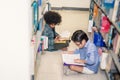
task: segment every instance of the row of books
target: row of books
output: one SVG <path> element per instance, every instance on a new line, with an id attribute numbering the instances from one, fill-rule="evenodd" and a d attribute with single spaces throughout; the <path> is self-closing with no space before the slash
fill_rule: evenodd
<path id="1" fill-rule="evenodd" d="M 35 33 L 39 30 L 43 29 L 41 27 L 43 26 L 41 26 L 43 23 L 43 14 L 51 9 L 51 7 L 50 3 L 45 0 L 37 0 L 39 1 L 34 0 L 32 3 L 32 6 L 31 4 L 33 11 L 32 9 L 33 13 L 32 16 L 33 16 L 32 20 L 33 18 L 33 25 L 34 29 L 33 27 Z"/>
<path id="2" fill-rule="evenodd" d="M 116 54 L 114 55 L 118 56 L 117 59 L 120 60 L 120 56 L 119 58 L 120 52 L 119 54 L 120 46 L 120 0 L 91 0 L 90 9 L 89 23 L 89 27 L 88 32 L 92 32 L 91 33 L 93 32 L 92 27 L 94 27 L 92 26 L 97 27 L 98 31 L 102 36 L 106 44 L 107 48 L 109 51 L 112 50 L 112 54 Z M 111 56 L 109 60 L 108 58 L 108 64 L 106 68 L 106 72 L 109 67 L 109 70 L 112 70 L 111 66 L 112 60 Z M 114 63 L 116 67 L 116 63 L 114 61 Z M 115 78 L 116 76 L 117 75 L 113 76 Z M 117 62 L 119 63 L 118 60 Z"/>
<path id="3" fill-rule="evenodd" d="M 119 46 L 115 44 L 118 44 L 119 42 L 119 31 L 118 29 L 120 28 L 116 28 L 113 23 L 110 22 L 112 21 L 116 21 L 113 19 L 111 19 L 107 16 L 111 16 L 114 14 L 110 12 L 114 10 L 115 13 L 114 7 L 115 8 L 114 5 L 117 4 L 118 4 L 118 8 L 117 6 L 116 10 L 118 10 L 116 15 L 120 13 L 119 9 L 120 7 L 120 1 L 110 0 L 103 0 L 105 1 L 101 0 L 91 0 L 90 9 L 89 21 L 88 32 L 92 32 L 92 27 L 95 26 L 96 26 L 99 32 L 101 32 L 101 34 L 108 48 L 111 49 L 116 53 L 118 52 Z M 111 18 L 113 18 L 112 16 Z M 119 27 L 118 25 L 117 27 Z M 118 19 L 118 16 L 117 17 Z"/>
<path id="4" fill-rule="evenodd" d="M 92 0 L 96 2 L 95 3 L 98 5 L 94 5 L 94 13 L 92 13 L 96 15 L 93 15 L 94 17 L 97 16 L 98 12 L 98 7 L 100 7 L 100 8 L 103 12 L 105 15 L 106 16 L 108 17 L 111 22 L 115 23 L 118 30 L 120 33 L 120 0 Z"/>

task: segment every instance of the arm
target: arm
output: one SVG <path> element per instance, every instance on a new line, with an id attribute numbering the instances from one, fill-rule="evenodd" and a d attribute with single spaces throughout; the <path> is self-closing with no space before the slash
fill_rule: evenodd
<path id="1" fill-rule="evenodd" d="M 69 54 L 79 54 L 79 50 L 77 49 L 74 51 L 68 51 Z"/>
<path id="2" fill-rule="evenodd" d="M 42 33 L 43 36 L 47 36 L 48 38 L 48 48 L 49 50 L 54 49 L 54 39 L 52 34 L 51 36 L 51 32 L 50 29 L 49 29 L 46 27 L 45 27 L 43 32 Z"/>
<path id="3" fill-rule="evenodd" d="M 95 63 L 95 58 L 94 53 L 90 53 L 89 56 L 90 57 L 88 57 L 84 60 L 79 59 L 75 59 L 74 62 L 79 63 L 87 64 L 91 65 Z"/>
<path id="4" fill-rule="evenodd" d="M 63 52 L 63 54 L 74 54 L 74 51 L 65 51 L 67 52 Z"/>
<path id="5" fill-rule="evenodd" d="M 58 41 L 60 39 L 60 35 L 56 32 L 55 33 L 55 37 L 56 35 L 55 41 Z"/>
<path id="6" fill-rule="evenodd" d="M 75 59 L 74 62 L 76 63 L 80 63 L 85 64 L 86 62 L 86 60 Z"/>
<path id="7" fill-rule="evenodd" d="M 86 59 L 85 58 L 86 62 L 84 63 L 91 65 L 93 65 L 95 62 L 95 57 L 96 59 L 95 55 L 96 56 L 95 54 L 96 50 L 95 52 L 96 49 L 94 45 L 92 45 L 88 47 Z"/>
<path id="8" fill-rule="evenodd" d="M 61 36 L 56 32 L 55 30 L 55 35 L 57 36 Z"/>

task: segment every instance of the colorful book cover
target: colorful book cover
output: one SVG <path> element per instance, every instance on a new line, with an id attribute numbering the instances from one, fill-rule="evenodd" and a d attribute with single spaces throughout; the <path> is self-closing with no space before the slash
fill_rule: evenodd
<path id="1" fill-rule="evenodd" d="M 94 6 L 93 16 L 95 19 L 98 15 L 98 8 L 96 4 Z"/>
<path id="2" fill-rule="evenodd" d="M 114 1 L 116 0 L 104 0 L 104 7 L 109 8 L 113 8 L 114 6 Z"/>
<path id="3" fill-rule="evenodd" d="M 32 3 L 33 11 L 33 19 L 34 31 L 35 33 L 37 31 L 38 23 L 38 5 L 37 1 L 35 1 Z"/>
<path id="4" fill-rule="evenodd" d="M 93 14 L 94 2 L 91 0 L 89 12 L 89 20 L 92 20 L 93 18 Z"/>
<path id="5" fill-rule="evenodd" d="M 103 16 L 102 19 L 102 23 L 101 32 L 108 33 L 110 28 L 110 24 L 111 25 L 107 17 L 105 16 Z"/>
<path id="6" fill-rule="evenodd" d="M 43 18 L 41 18 L 38 23 L 37 31 L 38 30 L 42 30 L 43 24 Z"/>
<path id="7" fill-rule="evenodd" d="M 42 4 L 42 0 L 38 0 L 38 5 L 41 6 Z"/>

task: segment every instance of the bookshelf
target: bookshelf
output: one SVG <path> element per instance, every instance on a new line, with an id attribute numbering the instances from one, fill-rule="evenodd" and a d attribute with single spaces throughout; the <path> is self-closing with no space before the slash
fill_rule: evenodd
<path id="1" fill-rule="evenodd" d="M 39 47 L 41 33 L 44 27 L 45 23 L 43 19 L 43 15 L 45 12 L 50 10 L 50 2 L 49 4 L 48 0 L 32 0 L 32 4 L 31 5 L 32 9 L 32 13 L 33 19 L 32 17 L 33 26 L 32 24 L 33 28 L 32 35 L 32 40 L 35 40 L 35 53 L 37 53 L 38 45 Z"/>
<path id="2" fill-rule="evenodd" d="M 97 0 L 93 0 L 94 2 L 103 14 L 107 17 L 111 24 L 115 27 L 119 34 L 120 34 L 120 30 L 117 26 L 113 20 L 110 16 L 111 15 L 108 15 L 104 8 L 101 7 L 96 1 Z M 117 12 L 115 11 L 113 10 L 113 12 Z M 118 0 L 116 0 L 116 1 L 117 1 Z M 116 2 L 116 4 L 117 4 L 117 3 Z"/>
<path id="3" fill-rule="evenodd" d="M 108 78 L 108 80 L 113 80 L 112 76 L 113 77 L 111 74 L 116 71 L 120 76 L 120 58 L 118 56 L 119 51 L 120 47 L 120 26 L 118 23 L 117 25 L 116 18 L 119 18 L 120 11 L 119 7 L 120 9 L 120 0 L 91 0 L 90 8 L 89 12 L 90 10 L 89 20 L 93 20 L 93 24 L 94 22 L 93 26 L 97 26 L 96 27 L 102 36 L 105 42 L 106 46 L 105 48 L 106 48 L 111 60 L 110 59 L 110 64 L 106 66 L 110 69 L 109 70 L 105 69 L 106 74 Z M 106 28 L 102 26 L 106 25 L 109 26 L 106 31 L 104 31 L 106 30 L 102 31 L 102 28 Z M 115 67 L 115 71 L 111 68 L 112 64 L 111 63 L 113 62 Z M 103 19 L 106 19 L 106 21 L 103 21 Z M 91 37 L 93 37 L 92 35 Z M 111 2 L 108 2 L 109 1 Z M 107 23 L 104 23 L 105 22 Z M 108 60 L 109 62 L 109 59 Z"/>
<path id="4" fill-rule="evenodd" d="M 32 35 L 31 40 L 32 46 L 31 46 L 33 50 L 34 58 L 34 74 L 32 80 L 35 80 L 37 75 L 37 73 L 39 66 L 40 62 L 39 62 L 38 58 L 40 58 L 41 54 L 39 54 L 43 52 L 42 51 L 38 52 L 38 50 L 41 40 L 40 42 L 41 36 L 41 34 L 44 27 L 45 23 L 43 19 L 43 15 L 45 12 L 50 10 L 51 9 L 50 2 L 49 4 L 48 0 L 32 0 L 31 2 L 32 16 L 31 14 L 32 18 Z"/>

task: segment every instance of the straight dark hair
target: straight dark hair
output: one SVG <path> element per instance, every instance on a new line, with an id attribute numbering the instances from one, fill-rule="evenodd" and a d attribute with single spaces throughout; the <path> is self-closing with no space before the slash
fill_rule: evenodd
<path id="1" fill-rule="evenodd" d="M 86 40 L 86 43 L 88 41 L 88 37 L 86 33 L 85 32 L 81 30 L 78 30 L 74 32 L 71 39 L 73 42 L 80 42 L 81 44 L 82 40 Z"/>

